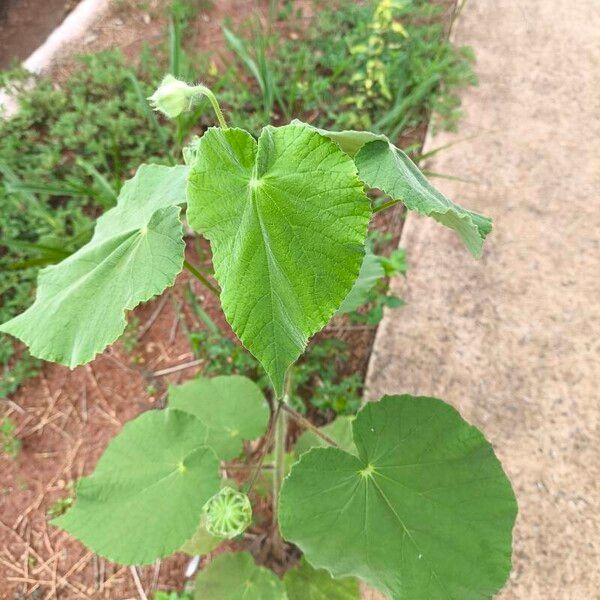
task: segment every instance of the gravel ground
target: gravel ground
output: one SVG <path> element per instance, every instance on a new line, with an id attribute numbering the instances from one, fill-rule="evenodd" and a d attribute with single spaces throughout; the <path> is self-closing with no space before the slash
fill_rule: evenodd
<path id="1" fill-rule="evenodd" d="M 471 183 L 437 180 L 440 187 L 463 205 L 494 217 L 495 228 L 481 261 L 472 261 L 456 236 L 430 220 L 409 216 L 402 238 L 411 269 L 407 280 L 397 279 L 392 287 L 409 302 L 403 310 L 388 313 L 378 333 L 368 379 L 371 399 L 393 391 L 438 396 L 452 403 L 492 441 L 516 489 L 520 510 L 514 537 L 514 569 L 509 583 L 498 597 L 504 600 L 586 600 L 600 597 L 599 441 L 600 259 L 600 160 L 600 82 L 598 78 L 600 15 L 597 0 L 532 0 L 528 2 L 470 0 L 455 31 L 457 40 L 475 47 L 481 86 L 464 94 L 465 117 L 459 136 L 428 139 L 428 149 L 458 138 L 472 137 L 435 156 L 429 167 L 432 171 L 462 176 Z"/>

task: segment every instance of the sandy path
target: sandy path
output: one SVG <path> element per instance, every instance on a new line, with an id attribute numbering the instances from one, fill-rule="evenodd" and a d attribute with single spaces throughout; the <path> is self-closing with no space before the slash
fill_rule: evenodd
<path id="1" fill-rule="evenodd" d="M 410 303 L 404 309 L 388 313 L 379 331 L 368 379 L 371 398 L 394 392 L 437 395 L 452 403 L 493 442 L 516 489 L 520 507 L 514 542 L 514 572 L 500 599 L 589 600 L 600 597 L 600 476 L 599 393 L 600 360 L 600 50 L 600 6 L 597 0 L 530 0 L 527 4 L 510 0 L 469 0 L 457 28 L 456 39 L 475 48 L 481 87 L 466 92 L 464 99 L 466 115 L 458 137 L 477 136 L 437 155 L 429 166 L 432 171 L 458 175 L 474 181 L 470 184 L 437 180 L 439 187 L 464 205 L 494 217 L 495 228 L 481 261 L 472 261 L 455 235 L 429 220 L 409 216 L 403 236 L 411 270 L 406 282 L 398 279 L 392 287 Z M 427 141 L 430 149 L 456 137 Z"/>

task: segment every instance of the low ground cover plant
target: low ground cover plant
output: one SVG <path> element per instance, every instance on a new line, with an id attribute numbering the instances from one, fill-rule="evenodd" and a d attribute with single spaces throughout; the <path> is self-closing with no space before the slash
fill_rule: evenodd
<path id="1" fill-rule="evenodd" d="M 271 481 L 271 517 L 267 539 L 269 557 L 283 565 L 291 543 L 303 553 L 303 560 L 281 579 L 244 551 L 220 555 L 200 571 L 195 583 L 195 598 L 308 598 L 329 589 L 328 597 L 358 597 L 358 577 L 394 599 L 491 598 L 510 573 L 512 529 L 517 510 L 514 493 L 489 442 L 450 406 L 435 398 L 393 395 L 365 405 L 355 417 L 342 417 L 322 429 L 293 409 L 294 367 L 310 339 L 356 294 L 365 292 L 368 226 L 373 214 L 399 203 L 454 230 L 474 257 L 480 256 L 492 221 L 452 202 L 430 184 L 411 160 L 384 135 L 365 131 L 329 131 L 295 120 L 281 127 L 265 126 L 257 139 L 244 129 L 229 126 L 211 89 L 167 76 L 150 99 L 154 107 L 173 119 L 193 107 L 200 97 L 209 99 L 218 123 L 183 149 L 185 164 L 169 166 L 144 163 L 120 189 L 117 204 L 98 219 L 90 241 L 64 260 L 41 270 L 35 303 L 23 313 L 0 326 L 0 330 L 24 341 L 34 356 L 73 367 L 89 362 L 125 331 L 127 312 L 171 286 L 184 267 L 217 296 L 234 333 L 262 366 L 272 390 L 267 396 L 252 380 L 235 374 L 201 377 L 170 389 L 167 408 L 147 411 L 128 423 L 109 445 L 91 475 L 78 481 L 74 506 L 52 521 L 97 553 L 121 564 L 148 564 L 179 550 L 202 555 L 229 539 L 238 538 L 253 521 L 252 491 L 260 478 Z M 184 223 L 210 242 L 215 272 L 202 272 L 184 259 Z M 308 432 L 290 449 L 287 431 L 292 421 Z M 247 442 L 261 438 L 259 455 L 244 461 Z M 366 192 L 374 188 L 387 195 L 390 201 L 374 203 Z M 229 471 L 242 472 L 241 481 L 222 478 Z"/>

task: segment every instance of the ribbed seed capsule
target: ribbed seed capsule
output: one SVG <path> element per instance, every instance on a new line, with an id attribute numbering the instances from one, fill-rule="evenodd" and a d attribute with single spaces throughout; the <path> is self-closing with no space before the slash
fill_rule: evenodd
<path id="1" fill-rule="evenodd" d="M 252 508 L 248 497 L 244 494 L 235 490 L 230 487 L 225 487 L 207 501 L 203 508 L 206 519 L 206 530 L 213 535 L 224 538 L 231 539 L 242 533 L 250 524 L 252 520 Z"/>

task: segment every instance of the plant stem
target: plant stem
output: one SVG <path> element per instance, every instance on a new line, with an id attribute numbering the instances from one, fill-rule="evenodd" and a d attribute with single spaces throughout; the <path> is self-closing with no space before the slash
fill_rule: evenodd
<path id="1" fill-rule="evenodd" d="M 203 85 L 199 85 L 194 88 L 196 92 L 205 95 L 209 100 L 211 104 L 221 128 L 224 129 L 228 129 L 228 126 L 225 120 L 219 104 L 215 96 L 211 90 L 207 87 Z"/>
<path id="2" fill-rule="evenodd" d="M 274 434 L 276 425 L 280 411 L 280 405 L 277 405 L 271 420 L 268 433 L 263 447 L 262 452 L 253 474 L 249 482 L 246 490 L 246 494 L 249 494 L 260 472 L 266 455 L 270 447 Z M 272 468 L 276 468 L 274 464 Z"/>
<path id="3" fill-rule="evenodd" d="M 281 408 L 285 412 L 293 417 L 300 425 L 309 430 L 322 439 L 331 446 L 338 447 L 338 445 L 333 439 L 328 436 L 321 430 L 307 419 L 288 405 L 284 403 Z"/>
<path id="4" fill-rule="evenodd" d="M 287 434 L 287 427 L 286 410 L 292 383 L 292 368 L 290 367 L 286 375 L 285 385 L 283 398 L 279 399 L 277 407 L 278 415 L 275 425 L 274 464 L 273 480 L 272 503 L 272 551 L 275 558 L 281 561 L 284 556 L 284 548 L 283 541 L 280 534 L 278 519 L 278 506 L 280 491 L 285 474 L 285 458 Z"/>
<path id="5" fill-rule="evenodd" d="M 401 202 L 399 201 L 401 200 L 391 200 L 386 202 L 373 209 L 373 214 L 384 210 Z"/>
<path id="6" fill-rule="evenodd" d="M 186 260 L 184 260 L 184 268 L 186 269 L 193 275 L 206 287 L 218 298 L 220 293 L 220 290 L 208 281 L 208 279 L 194 266 Z"/>
<path id="7" fill-rule="evenodd" d="M 287 421 L 285 411 L 284 413 L 286 398 L 284 397 L 278 419 L 275 425 L 274 460 L 275 470 L 273 480 L 273 526 L 277 526 L 277 508 L 279 494 L 285 473 L 285 452 L 287 428 Z"/>
<path id="8" fill-rule="evenodd" d="M 282 560 L 283 556 L 283 541 L 280 534 L 278 519 L 278 506 L 280 490 L 285 474 L 285 452 L 287 428 L 287 422 L 285 410 L 279 410 L 279 414 L 275 426 L 274 468 L 273 477 L 272 504 L 272 550 L 276 559 Z M 288 397 L 284 396 L 279 405 L 283 409 Z"/>

